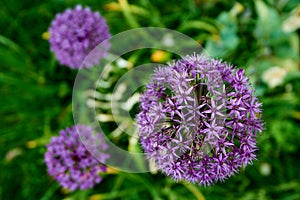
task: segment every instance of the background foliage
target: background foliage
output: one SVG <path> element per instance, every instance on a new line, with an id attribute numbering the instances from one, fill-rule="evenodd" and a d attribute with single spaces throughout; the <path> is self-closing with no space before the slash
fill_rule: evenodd
<path id="1" fill-rule="evenodd" d="M 299 171 L 300 161 L 299 151 L 300 137 L 300 87 L 299 40 L 300 2 L 296 0 L 270 0 L 240 1 L 210 0 L 161 1 L 140 0 L 130 1 L 94 1 L 90 0 L 82 1 L 69 0 L 25 1 L 3 1 L 0 10 L 0 95 L 0 199 L 97 199 L 259 199 L 282 199 L 287 200 L 300 199 L 300 175 Z M 266 129 L 259 139 L 258 160 L 227 181 L 206 188 L 184 183 L 177 183 L 161 174 L 130 174 L 121 172 L 103 175 L 104 180 L 93 189 L 71 193 L 61 188 L 47 173 L 43 158 L 49 138 L 56 135 L 60 129 L 73 125 L 71 97 L 73 84 L 77 71 L 59 65 L 49 50 L 46 31 L 55 14 L 69 7 L 73 8 L 77 4 L 90 6 L 93 11 L 99 11 L 106 18 L 112 35 L 133 28 L 148 26 L 163 27 L 177 30 L 197 40 L 210 54 L 240 67 L 245 68 L 263 104 L 263 119 L 266 123 Z M 149 52 L 133 52 L 131 61 L 134 65 L 156 61 L 155 51 Z M 159 56 L 159 61 L 165 61 Z M 109 125 L 107 131 L 112 131 Z"/>

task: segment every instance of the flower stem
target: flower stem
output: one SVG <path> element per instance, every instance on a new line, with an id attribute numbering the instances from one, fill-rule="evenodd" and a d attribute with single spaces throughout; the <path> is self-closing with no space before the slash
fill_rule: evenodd
<path id="1" fill-rule="evenodd" d="M 139 28 L 140 26 L 133 16 L 130 10 L 130 8 L 127 0 L 118 0 L 119 3 L 121 7 L 123 13 L 129 25 L 133 28 Z"/>

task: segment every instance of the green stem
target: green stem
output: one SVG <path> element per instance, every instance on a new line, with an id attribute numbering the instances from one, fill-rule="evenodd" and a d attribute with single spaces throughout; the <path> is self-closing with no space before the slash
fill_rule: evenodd
<path id="1" fill-rule="evenodd" d="M 133 16 L 130 10 L 130 7 L 127 0 L 118 0 L 119 3 L 121 7 L 123 13 L 129 25 L 133 28 L 139 28 L 140 26 Z"/>
<path id="2" fill-rule="evenodd" d="M 51 186 L 46 192 L 42 198 L 40 199 L 43 200 L 48 200 L 52 199 L 52 196 L 56 190 L 60 188 L 60 187 L 55 181 Z"/>
<path id="3" fill-rule="evenodd" d="M 131 179 L 135 181 L 139 181 L 140 182 L 146 187 L 151 194 L 153 198 L 151 199 L 156 200 L 161 200 L 157 191 L 154 187 L 153 184 L 152 184 L 143 178 L 139 177 L 138 177 L 134 174 L 126 173 L 126 174 L 124 173 L 125 176 L 130 178 Z"/>
<path id="4" fill-rule="evenodd" d="M 197 200 L 205 200 L 205 198 L 201 192 L 196 188 L 198 187 L 195 187 L 195 185 L 184 182 L 183 183 L 183 184 L 187 189 L 193 193 Z"/>

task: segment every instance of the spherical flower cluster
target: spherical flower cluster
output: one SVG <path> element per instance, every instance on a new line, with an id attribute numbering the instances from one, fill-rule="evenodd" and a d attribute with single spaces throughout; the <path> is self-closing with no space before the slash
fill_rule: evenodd
<path id="1" fill-rule="evenodd" d="M 47 151 L 44 159 L 48 170 L 48 174 L 52 176 L 65 188 L 67 188 L 72 191 L 76 189 L 85 189 L 92 188 L 95 183 L 99 183 L 102 179 L 99 173 L 106 171 L 105 160 L 109 158 L 109 155 L 104 153 L 108 146 L 104 143 L 102 133 L 94 134 L 94 129 L 91 127 L 83 125 L 76 125 L 61 131 L 59 136 L 51 138 L 51 142 L 47 146 Z M 98 152 L 96 157 L 100 160 L 95 159 L 82 143 L 81 139 L 94 145 L 89 146 L 93 152 Z"/>
<path id="2" fill-rule="evenodd" d="M 89 6 L 83 9 L 81 5 L 77 5 L 74 10 L 68 9 L 62 13 L 56 15 L 55 19 L 52 22 L 50 28 L 49 26 L 50 39 L 49 39 L 51 51 L 53 51 L 60 64 L 65 65 L 71 67 L 69 68 L 91 67 L 99 63 L 100 59 L 105 56 L 110 45 L 108 41 L 104 41 L 110 37 L 110 35 L 106 21 L 103 17 L 100 16 L 98 12 L 91 12 Z M 88 55 L 94 48 L 93 55 L 88 57 L 87 61 L 85 59 Z M 99 45 L 102 41 L 103 43 Z"/>
<path id="3" fill-rule="evenodd" d="M 252 162 L 256 158 L 255 151 L 257 150 L 256 143 L 257 134 L 262 131 L 262 123 L 260 119 L 261 104 L 254 95 L 243 69 L 237 69 L 218 60 L 195 54 L 186 56 L 182 59 L 156 69 L 141 98 L 140 112 L 137 116 L 137 123 L 141 144 L 148 158 L 154 161 L 158 169 L 162 171 L 176 180 L 184 180 L 202 185 L 209 185 L 218 181 L 222 181 L 237 172 L 239 168 Z"/>

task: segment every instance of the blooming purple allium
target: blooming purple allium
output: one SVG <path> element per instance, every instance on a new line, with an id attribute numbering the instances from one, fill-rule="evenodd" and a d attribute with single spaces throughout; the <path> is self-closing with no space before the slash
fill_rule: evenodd
<path id="1" fill-rule="evenodd" d="M 89 6 L 83 9 L 81 5 L 77 5 L 74 10 L 68 9 L 62 13 L 57 14 L 55 18 L 52 22 L 50 28 L 49 26 L 50 39 L 49 39 L 51 51 L 53 51 L 60 64 L 69 66 L 70 68 L 91 67 L 99 63 L 99 60 L 105 56 L 110 45 L 108 41 L 102 42 L 107 39 L 110 38 L 110 35 L 106 21 L 103 17 L 100 16 L 98 12 L 91 12 Z M 87 60 L 84 60 L 88 55 L 96 46 L 98 47 L 93 51 L 93 55 L 89 56 Z M 101 46 L 97 46 L 97 45 L 103 42 Z"/>
<path id="2" fill-rule="evenodd" d="M 106 166 L 100 163 L 105 163 L 105 160 L 109 158 L 108 154 L 102 153 L 109 147 L 104 142 L 102 133 L 94 134 L 94 129 L 91 127 L 83 125 L 76 125 L 61 131 L 59 136 L 51 138 L 51 142 L 47 146 L 47 151 L 44 159 L 48 170 L 48 174 L 52 176 L 65 188 L 67 188 L 72 191 L 76 189 L 85 189 L 92 188 L 95 183 L 99 183 L 102 179 L 99 173 L 106 171 Z M 81 140 L 81 139 L 89 143 L 89 149 L 93 152 L 97 152 L 97 157 L 101 159 L 97 161 L 85 147 Z"/>
<path id="3" fill-rule="evenodd" d="M 209 185 L 219 180 L 223 181 L 237 172 L 239 168 L 247 165 L 255 159 L 256 143 L 257 134 L 262 131 L 262 123 L 259 116 L 261 104 L 254 95 L 243 69 L 237 69 L 216 59 L 194 54 L 177 61 L 156 69 L 141 98 L 140 112 L 137 116 L 137 123 L 141 144 L 148 158 L 153 161 L 159 169 L 176 180 L 184 180 L 202 185 Z"/>

